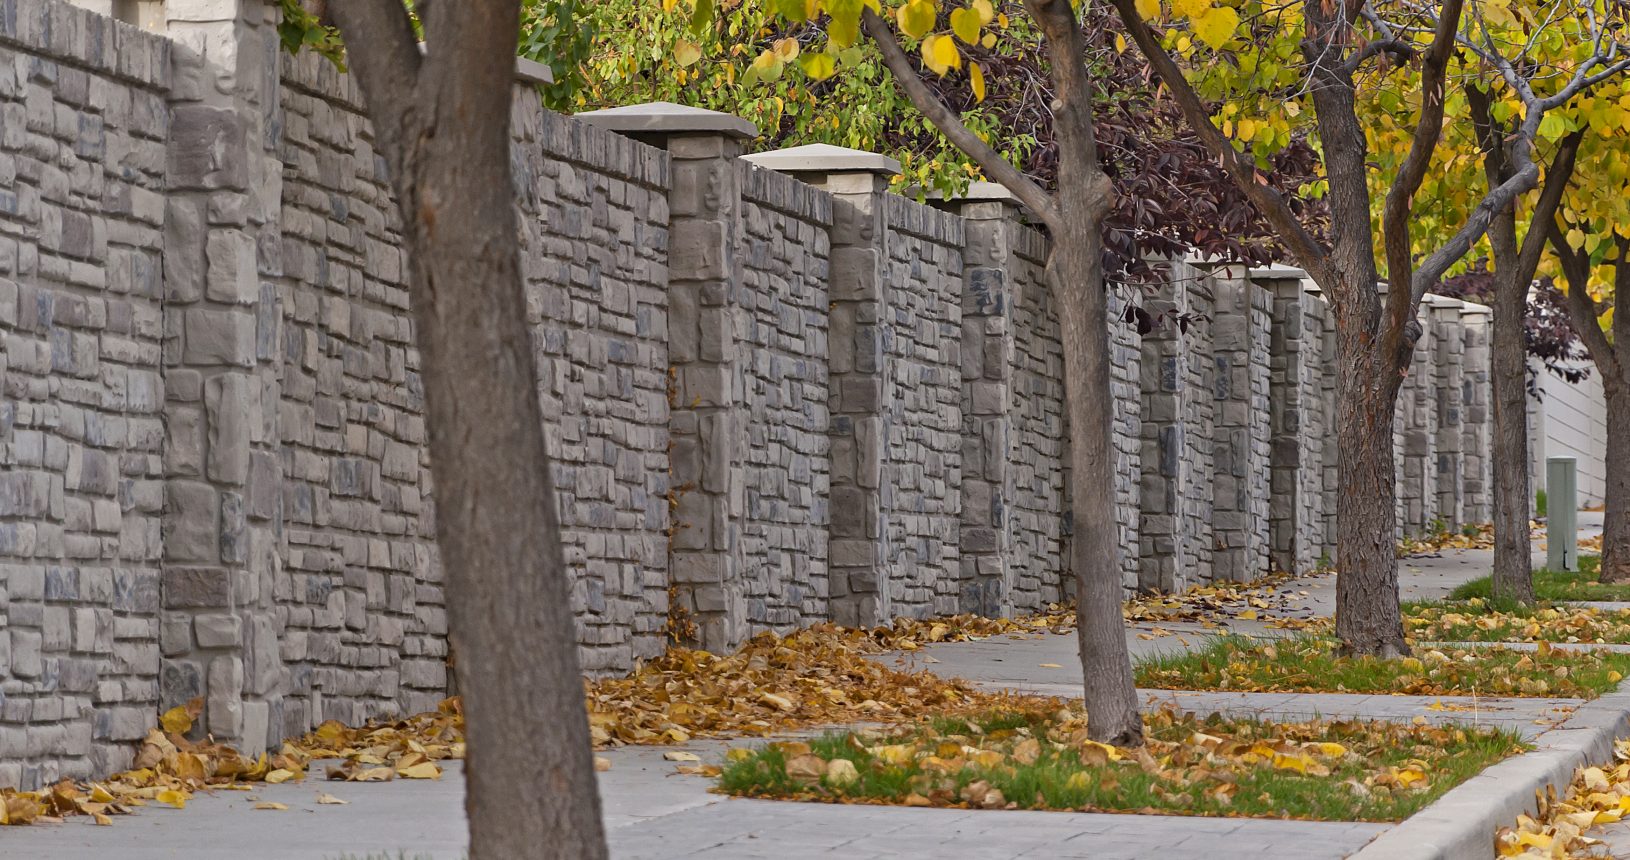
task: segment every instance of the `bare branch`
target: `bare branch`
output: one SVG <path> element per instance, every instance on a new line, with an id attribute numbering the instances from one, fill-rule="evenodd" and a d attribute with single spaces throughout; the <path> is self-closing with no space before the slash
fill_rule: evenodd
<path id="1" fill-rule="evenodd" d="M 1573 326 L 1600 370 L 1615 384 L 1622 384 L 1630 370 L 1619 363 L 1617 352 L 1597 320 L 1604 309 L 1588 294 L 1590 267 L 1589 255 L 1581 249 L 1574 249 L 1568 244 L 1561 220 L 1552 218 L 1547 224 L 1546 234 L 1561 265 L 1567 285 L 1565 303 Z M 1630 270 L 1622 261 L 1623 246 L 1621 245 L 1621 262 L 1616 268 L 1616 281 L 1623 281 Z"/>
<path id="2" fill-rule="evenodd" d="M 1010 163 L 964 124 L 959 117 L 924 84 L 890 28 L 875 12 L 868 8 L 863 11 L 862 25 L 866 33 L 877 44 L 894 79 L 913 104 L 954 145 L 974 160 L 985 174 L 1011 191 L 1054 231 L 1062 231 L 1056 200 Z"/>
<path id="3" fill-rule="evenodd" d="M 1577 156 L 1583 140 L 1584 131 L 1575 131 L 1563 139 L 1546 172 L 1544 187 L 1530 217 L 1528 230 L 1523 241 L 1519 257 L 1520 271 L 1532 274 L 1537 270 L 1546 242 L 1546 230 L 1539 229 L 1539 225 L 1551 223 L 1554 219 L 1563 197 L 1573 177 Z"/>
<path id="4" fill-rule="evenodd" d="M 1238 152 L 1213 121 L 1208 110 L 1179 68 L 1144 21 L 1133 0 L 1112 0 L 1126 28 L 1163 83 L 1172 94 L 1186 121 L 1209 152 L 1219 160 L 1236 184 L 1264 218 L 1281 233 L 1286 244 L 1302 267 L 1318 283 L 1327 286 L 1337 283 L 1336 274 L 1326 251 L 1295 215 L 1287 201 L 1275 190 L 1259 181 L 1255 165 Z"/>
<path id="5" fill-rule="evenodd" d="M 1421 113 L 1413 134 L 1409 151 L 1390 185 L 1383 207 L 1382 228 L 1389 280 L 1399 288 L 1388 292 L 1388 314 L 1394 328 L 1401 333 L 1420 298 L 1403 288 L 1412 283 L 1412 259 L 1409 224 L 1413 209 L 1413 197 L 1423 181 L 1441 137 L 1445 106 L 1444 90 L 1447 67 L 1452 54 L 1465 0 L 1446 0 L 1435 30 L 1433 41 L 1423 60 Z"/>
<path id="6" fill-rule="evenodd" d="M 1352 54 L 1343 65 L 1343 73 L 1350 75 L 1356 72 L 1368 60 L 1378 54 L 1387 53 L 1394 55 L 1400 63 L 1406 62 L 1416 54 L 1415 48 L 1408 42 L 1396 39 L 1383 39 L 1366 43 L 1360 50 Z"/>

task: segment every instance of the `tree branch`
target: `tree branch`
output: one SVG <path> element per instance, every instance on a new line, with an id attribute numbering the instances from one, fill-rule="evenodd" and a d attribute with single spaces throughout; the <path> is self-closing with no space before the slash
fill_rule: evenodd
<path id="1" fill-rule="evenodd" d="M 1413 211 L 1413 196 L 1422 184 L 1441 137 L 1445 107 L 1444 90 L 1447 66 L 1452 54 L 1465 0 L 1447 0 L 1436 25 L 1433 41 L 1423 60 L 1421 114 L 1412 136 L 1410 148 L 1390 186 L 1383 206 L 1382 229 L 1389 281 L 1398 287 L 1387 292 L 1388 315 L 1394 328 L 1402 331 L 1420 298 L 1404 288 L 1412 283 L 1413 258 L 1409 230 L 1410 217 Z"/>
<path id="2" fill-rule="evenodd" d="M 1546 172 L 1544 187 L 1530 217 L 1528 230 L 1524 237 L 1519 257 L 1520 270 L 1529 273 L 1529 278 L 1537 270 L 1546 242 L 1547 231 L 1538 227 L 1552 222 L 1574 174 L 1577 155 L 1583 140 L 1584 131 L 1575 131 L 1563 139 Z"/>
<path id="3" fill-rule="evenodd" d="M 897 83 L 917 109 L 955 146 L 975 161 L 986 175 L 1012 192 L 1053 231 L 1062 231 L 1056 202 L 1050 195 L 967 127 L 961 120 L 921 79 L 890 28 L 875 12 L 868 8 L 862 14 L 862 28 L 879 48 L 885 63 Z"/>
<path id="4" fill-rule="evenodd" d="M 1244 158 L 1215 124 L 1200 98 L 1137 11 L 1134 0 L 1112 0 L 1125 27 L 1160 79 L 1171 93 L 1186 121 L 1210 153 L 1217 158 L 1242 192 L 1268 223 L 1281 233 L 1285 243 L 1300 264 L 1316 282 L 1327 288 L 1336 283 L 1336 274 L 1327 252 L 1296 216 L 1283 196 L 1258 180 L 1255 165 Z"/>
<path id="5" fill-rule="evenodd" d="M 1547 224 L 1546 234 L 1560 262 L 1567 285 L 1565 303 L 1573 326 L 1602 373 L 1616 384 L 1621 384 L 1630 370 L 1620 364 L 1613 344 L 1601 329 L 1599 318 L 1603 308 L 1589 296 L 1588 288 L 1590 265 L 1589 256 L 1581 249 L 1574 249 L 1569 245 L 1561 222 L 1553 217 Z M 1616 268 L 1615 282 L 1625 280 L 1621 275 L 1630 276 L 1630 269 L 1621 262 Z"/>
<path id="6" fill-rule="evenodd" d="M 374 112 L 376 140 L 388 161 L 399 163 L 403 144 L 402 123 L 416 100 L 419 74 L 424 62 L 406 7 L 398 0 L 344 0 L 328 7 L 346 43 L 373 42 L 368 51 L 347 51 L 348 63 Z"/>

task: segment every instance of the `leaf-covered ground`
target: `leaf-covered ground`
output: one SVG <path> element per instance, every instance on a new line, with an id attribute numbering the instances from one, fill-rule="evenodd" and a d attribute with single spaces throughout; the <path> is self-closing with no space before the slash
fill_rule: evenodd
<path id="1" fill-rule="evenodd" d="M 1404 618 L 1408 634 L 1418 641 L 1449 642 L 1545 642 L 1602 644 L 1630 644 L 1630 610 L 1602 610 L 1564 604 L 1496 609 L 1480 597 L 1458 602 L 1408 604 L 1404 608 Z"/>
<path id="2" fill-rule="evenodd" d="M 1066 709 L 991 712 L 964 718 L 938 718 L 921 725 L 887 731 L 844 732 L 809 741 L 787 741 L 731 750 L 718 782 L 723 792 L 744 796 L 833 802 L 992 809 L 1015 808 L 1359 821 L 1400 821 L 1473 773 L 1523 748 L 1516 736 L 1500 731 L 1373 722 L 1316 722 L 1288 725 L 1192 716 L 1163 709 L 1145 716 L 1149 740 L 1142 750 L 1122 750 L 1089 740 L 1082 716 Z"/>
<path id="3" fill-rule="evenodd" d="M 1494 545 L 1494 532 L 1492 524 L 1466 525 L 1460 532 L 1451 531 L 1444 527 L 1428 534 L 1405 539 L 1399 542 L 1397 553 L 1399 558 L 1437 554 L 1447 549 L 1465 550 L 1474 549 L 1492 549 Z"/>
<path id="4" fill-rule="evenodd" d="M 1541 647 L 1537 652 L 1489 647 L 1466 649 L 1417 648 L 1413 656 L 1387 660 L 1338 656 L 1335 639 L 1305 635 L 1272 641 L 1222 636 L 1198 651 L 1148 658 L 1135 667 L 1139 686 L 1162 689 L 1261 692 L 1328 692 L 1592 698 L 1614 688 L 1630 669 L 1630 654 L 1561 651 Z"/>
<path id="5" fill-rule="evenodd" d="M 1630 583 L 1616 584 L 1604 584 L 1599 581 L 1600 555 L 1582 555 L 1578 572 L 1562 572 L 1545 569 L 1535 570 L 1533 578 L 1536 599 L 1543 601 L 1630 601 Z M 1487 576 L 1466 583 L 1455 589 L 1450 596 L 1452 600 L 1491 599 L 1491 583 Z"/>
<path id="6" fill-rule="evenodd" d="M 259 783 L 281 783 L 305 778 L 316 761 L 337 760 L 325 770 L 326 779 L 371 782 L 398 779 L 437 779 L 443 773 L 437 761 L 464 757 L 463 722 L 457 699 L 445 701 L 440 710 L 397 721 L 354 728 L 329 720 L 303 738 L 285 742 L 277 752 L 250 758 L 229 747 L 206 740 L 188 739 L 201 706 L 200 700 L 167 711 L 142 744 L 132 769 L 95 783 L 64 780 L 37 792 L 0 789 L 0 826 L 60 821 L 70 816 L 90 816 L 99 824 L 112 824 L 112 817 L 151 803 L 183 808 L 195 792 L 210 790 L 247 790 Z M 344 800 L 319 791 L 318 803 L 343 804 Z M 280 812 L 284 805 L 266 802 L 255 808 Z"/>
<path id="7" fill-rule="evenodd" d="M 1499 857 L 1527 860 L 1560 860 L 1564 858 L 1598 858 L 1606 856 L 1588 832 L 1593 827 L 1619 822 L 1630 815 L 1630 739 L 1620 738 L 1615 743 L 1615 762 L 1605 767 L 1589 766 L 1577 770 L 1563 799 L 1558 800 L 1553 792 L 1538 797 L 1539 807 L 1535 815 L 1519 815 L 1514 825 L 1500 828 L 1495 839 Z"/>

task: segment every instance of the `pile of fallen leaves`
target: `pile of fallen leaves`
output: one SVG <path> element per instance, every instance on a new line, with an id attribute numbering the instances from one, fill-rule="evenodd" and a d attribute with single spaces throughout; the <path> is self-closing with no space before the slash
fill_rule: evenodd
<path id="1" fill-rule="evenodd" d="M 1131 622 L 1170 622 L 1189 621 L 1202 623 L 1209 627 L 1218 626 L 1230 619 L 1254 620 L 1291 609 L 1292 600 L 1299 594 L 1282 588 L 1293 576 L 1283 573 L 1276 573 L 1249 583 L 1221 583 L 1192 587 L 1180 593 L 1143 595 L 1132 599 L 1124 605 L 1123 616 Z"/>
<path id="2" fill-rule="evenodd" d="M 1146 714 L 1147 742 L 1141 749 L 1121 749 L 1091 740 L 1082 714 L 1057 706 L 1050 711 L 998 712 L 889 730 L 860 730 L 808 741 L 777 741 L 756 749 L 730 749 L 720 782 L 723 791 L 748 796 L 850 803 L 880 803 L 922 807 L 1064 809 L 1129 812 L 1183 812 L 1209 815 L 1394 820 L 1421 806 L 1467 774 L 1522 748 L 1514 736 L 1455 728 L 1358 721 L 1276 724 L 1212 717 L 1203 719 L 1167 708 Z M 1308 792 L 1325 794 L 1335 801 L 1308 803 Z"/>
<path id="3" fill-rule="evenodd" d="M 1630 814 L 1630 739 L 1621 738 L 1615 741 L 1615 763 L 1606 768 L 1593 766 L 1577 769 L 1564 800 L 1558 800 L 1552 787 L 1543 794 L 1536 792 L 1538 807 L 1535 815 L 1519 815 L 1514 827 L 1500 827 L 1496 837 L 1498 856 L 1526 860 L 1556 860 L 1560 858 L 1600 857 L 1598 840 L 1585 835 L 1591 827 L 1618 822 Z"/>
<path id="4" fill-rule="evenodd" d="M 1406 627 L 1412 637 L 1424 641 L 1452 642 L 1461 641 L 1550 642 L 1600 644 L 1630 643 L 1630 610 L 1604 610 L 1563 605 L 1538 608 L 1530 611 L 1506 612 L 1489 610 L 1483 599 L 1473 598 L 1462 604 L 1433 604 L 1414 607 L 1404 616 Z"/>
<path id="5" fill-rule="evenodd" d="M 1579 551 L 1598 554 L 1603 552 L 1603 534 L 1599 533 L 1591 536 L 1579 539 L 1578 544 Z"/>
<path id="6" fill-rule="evenodd" d="M 1043 613 L 1017 618 L 992 618 L 970 614 L 928 619 L 897 618 L 888 626 L 876 627 L 864 632 L 879 652 L 894 650 L 913 651 L 929 644 L 980 640 L 1003 634 L 1063 633 L 1073 629 L 1077 622 L 1074 608 L 1053 603 Z"/>
<path id="7" fill-rule="evenodd" d="M 1494 529 L 1492 524 L 1467 525 L 1459 533 L 1443 529 L 1436 532 L 1400 540 L 1397 550 L 1397 557 L 1423 556 L 1435 554 L 1449 549 L 1460 550 L 1483 549 L 1494 549 Z"/>
<path id="8" fill-rule="evenodd" d="M 251 758 L 211 739 L 195 740 L 188 737 L 203 705 L 200 699 L 167 711 L 143 741 L 131 769 L 100 781 L 82 782 L 65 779 L 38 791 L 0 790 L 0 825 L 58 822 L 69 816 L 90 816 L 99 824 L 110 824 L 112 815 L 126 814 L 151 802 L 182 809 L 195 792 L 209 790 L 252 790 L 255 784 L 276 784 L 304 778 L 314 760 L 337 759 L 341 763 L 326 770 L 328 780 L 385 781 L 397 778 L 434 779 L 442 775 L 436 760 L 463 758 L 462 717 L 458 700 L 450 698 L 434 713 L 421 714 L 404 720 L 355 728 L 329 720 L 301 739 L 284 743 L 278 751 Z M 319 791 L 318 803 L 342 804 L 347 802 Z M 273 802 L 259 802 L 256 809 L 281 810 L 287 806 Z"/>
<path id="9" fill-rule="evenodd" d="M 823 623 L 782 637 L 767 632 L 754 637 L 733 655 L 720 656 L 704 651 L 675 648 L 624 678 L 594 680 L 585 684 L 589 719 L 595 745 L 687 743 L 692 737 L 731 734 L 760 735 L 820 724 L 914 720 L 927 715 L 1014 706 L 1030 699 L 978 690 L 969 682 L 891 668 L 866 656 L 902 646 L 901 642 L 948 641 L 953 632 L 905 625 L 901 634 L 856 630 Z"/>

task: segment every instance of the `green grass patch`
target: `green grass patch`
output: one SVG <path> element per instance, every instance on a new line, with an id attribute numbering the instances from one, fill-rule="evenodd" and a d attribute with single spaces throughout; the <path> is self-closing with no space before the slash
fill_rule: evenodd
<path id="1" fill-rule="evenodd" d="M 1221 636 L 1200 650 L 1147 657 L 1135 666 L 1137 682 L 1142 687 L 1190 690 L 1227 690 L 1253 692 L 1340 692 L 1421 695 L 1465 695 L 1594 698 L 1614 688 L 1630 669 L 1630 654 L 1554 650 L 1547 653 L 1492 647 L 1453 649 L 1417 648 L 1412 656 L 1387 660 L 1338 655 L 1336 639 L 1323 636 L 1301 636 L 1276 640 Z"/>
<path id="2" fill-rule="evenodd" d="M 1534 606 L 1524 606 L 1513 603 L 1497 604 L 1477 597 L 1465 601 L 1404 603 L 1403 608 L 1406 631 L 1417 641 L 1444 642 L 1542 642 L 1600 644 L 1630 644 L 1630 610 L 1603 610 L 1543 602 Z"/>
<path id="3" fill-rule="evenodd" d="M 1085 721 L 1069 714 L 995 713 L 972 719 L 940 720 L 890 732 L 841 732 L 805 742 L 784 742 L 732 750 L 717 783 L 721 791 L 738 796 L 816 801 L 970 808 L 1040 809 L 1359 821 L 1396 821 L 1405 818 L 1483 768 L 1526 748 L 1515 734 L 1498 730 L 1353 721 L 1281 724 L 1188 715 L 1164 710 L 1146 715 L 1148 742 L 1142 751 L 1117 750 L 1086 740 Z"/>
<path id="4" fill-rule="evenodd" d="M 1535 598 L 1542 601 L 1630 601 L 1630 584 L 1605 584 L 1598 581 L 1600 569 L 1600 557 L 1596 555 L 1580 556 L 1580 570 L 1576 572 L 1563 572 L 1540 568 L 1534 572 Z M 1491 578 L 1484 577 L 1462 584 L 1450 594 L 1451 600 L 1486 599 L 1491 597 Z"/>

